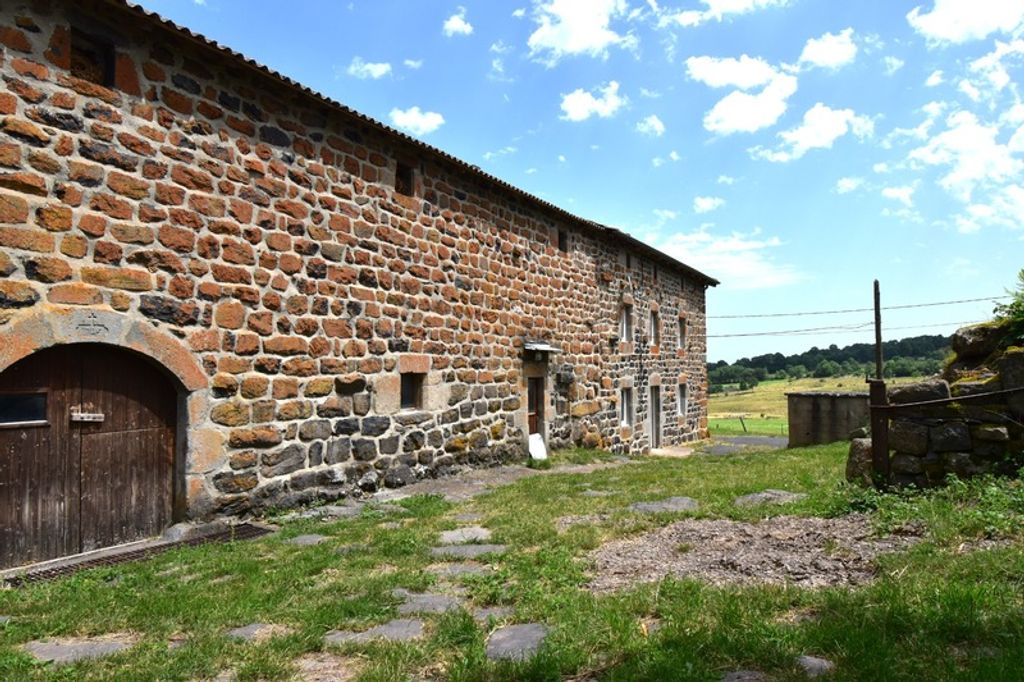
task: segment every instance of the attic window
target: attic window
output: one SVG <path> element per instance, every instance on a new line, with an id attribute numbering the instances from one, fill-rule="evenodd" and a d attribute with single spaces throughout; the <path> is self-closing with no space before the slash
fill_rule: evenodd
<path id="1" fill-rule="evenodd" d="M 81 32 L 73 28 L 71 36 L 71 49 L 70 72 L 72 76 L 110 88 L 114 83 L 114 47 L 110 42 Z"/>
<path id="2" fill-rule="evenodd" d="M 559 229 L 558 232 L 558 249 L 562 252 L 568 252 L 569 241 L 568 230 Z"/>
<path id="3" fill-rule="evenodd" d="M 413 196 L 415 191 L 415 177 L 412 165 L 398 161 L 395 178 L 395 191 L 401 194 L 409 196 Z"/>

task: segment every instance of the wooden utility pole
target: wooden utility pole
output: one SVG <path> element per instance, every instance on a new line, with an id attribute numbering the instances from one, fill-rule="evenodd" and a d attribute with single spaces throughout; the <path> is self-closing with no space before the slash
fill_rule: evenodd
<path id="1" fill-rule="evenodd" d="M 882 343 L 881 320 L 880 289 L 879 281 L 876 279 L 873 284 L 874 306 L 875 355 L 876 372 L 875 377 L 879 381 L 883 380 L 883 358 Z"/>

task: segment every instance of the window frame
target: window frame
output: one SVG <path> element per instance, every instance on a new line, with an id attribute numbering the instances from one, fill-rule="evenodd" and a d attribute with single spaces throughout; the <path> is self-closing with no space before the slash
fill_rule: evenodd
<path id="1" fill-rule="evenodd" d="M 627 342 L 631 342 L 633 337 L 633 304 L 623 303 L 620 308 L 619 327 L 619 332 L 620 340 Z"/>
<path id="2" fill-rule="evenodd" d="M 414 164 L 408 163 L 402 160 L 396 160 L 396 164 L 394 188 L 395 192 L 404 196 L 416 197 L 416 169 Z"/>
<path id="3" fill-rule="evenodd" d="M 688 383 L 684 382 L 680 382 L 677 386 L 677 415 L 681 417 L 685 417 L 688 411 L 689 397 L 689 390 Z"/>
<path id="4" fill-rule="evenodd" d="M 635 421 L 635 411 L 633 397 L 633 387 L 620 388 L 620 400 L 619 417 L 620 427 L 624 427 L 633 428 Z"/>
<path id="5" fill-rule="evenodd" d="M 423 409 L 424 401 L 424 387 L 426 374 L 419 372 L 400 372 L 400 397 L 399 406 L 401 410 L 416 411 Z M 410 391 L 411 395 L 406 392 Z"/>
<path id="6" fill-rule="evenodd" d="M 7 395 L 43 395 L 43 412 L 44 418 L 40 420 L 26 420 L 15 422 L 0 422 L 0 429 L 15 429 L 32 428 L 49 427 L 51 424 L 48 417 L 48 412 L 50 404 L 49 388 L 33 388 L 29 389 L 0 390 L 0 396 Z"/>
<path id="7" fill-rule="evenodd" d="M 649 331 L 650 345 L 655 346 L 660 346 L 661 342 L 661 328 L 659 311 L 651 309 L 649 313 Z"/>

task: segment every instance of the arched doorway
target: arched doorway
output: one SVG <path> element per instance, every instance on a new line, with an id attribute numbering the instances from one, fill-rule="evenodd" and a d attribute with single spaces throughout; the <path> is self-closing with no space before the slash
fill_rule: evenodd
<path id="1" fill-rule="evenodd" d="M 0 373 L 0 569 L 103 547 L 156 535 L 172 521 L 178 401 L 176 385 L 156 364 L 136 353 L 108 345 L 85 343 L 50 347 L 23 358 Z"/>

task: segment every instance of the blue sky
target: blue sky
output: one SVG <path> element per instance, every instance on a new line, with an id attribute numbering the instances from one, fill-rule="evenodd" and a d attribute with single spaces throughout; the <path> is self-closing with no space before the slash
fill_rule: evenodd
<path id="1" fill-rule="evenodd" d="M 380 120 L 385 121 L 579 215 L 618 227 L 723 281 L 708 296 L 709 360 L 872 340 L 867 313 L 802 317 L 714 319 L 721 316 L 870 307 L 872 279 L 880 278 L 885 306 L 1000 296 L 1024 263 L 1024 110 L 1020 90 L 1024 52 L 1024 0 L 510 0 L 355 0 L 351 2 L 243 0 L 143 0 L 142 4 Z M 961 322 L 986 319 L 993 304 L 986 302 L 885 311 L 886 338 L 952 331 Z M 730 337 L 726 335 L 823 328 L 844 329 L 791 335 Z"/>

